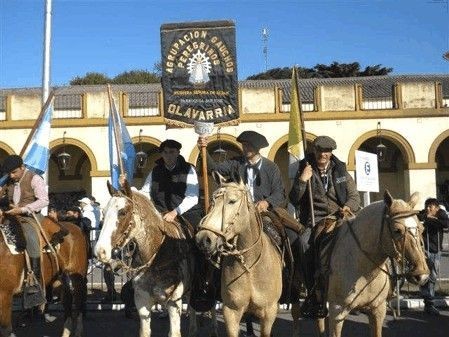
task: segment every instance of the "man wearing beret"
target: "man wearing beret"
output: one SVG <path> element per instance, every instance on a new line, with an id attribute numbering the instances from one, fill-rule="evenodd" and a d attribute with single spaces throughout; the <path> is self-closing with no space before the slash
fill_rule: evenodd
<path id="1" fill-rule="evenodd" d="M 27 251 L 30 257 L 31 269 L 39 283 L 41 282 L 40 253 L 40 246 L 39 237 L 36 220 L 40 221 L 43 217 L 40 213 L 42 209 L 48 206 L 49 202 L 47 187 L 42 177 L 29 170 L 24 166 L 22 158 L 17 155 L 9 155 L 4 161 L 2 168 L 3 173 L 9 174 L 9 180 L 2 191 L 4 193 L 2 202 L 7 204 L 8 210 L 4 211 L 0 210 L 0 214 L 4 214 L 17 216 L 22 228 L 25 238 Z M 35 287 L 25 287 L 25 293 L 32 295 L 33 306 L 45 303 L 45 299 L 41 288 L 37 286 Z"/>
<path id="2" fill-rule="evenodd" d="M 265 212 L 270 208 L 286 206 L 286 197 L 280 171 L 277 165 L 268 159 L 261 156 L 260 149 L 267 147 L 269 144 L 264 136 L 254 131 L 244 131 L 237 137 L 237 141 L 242 144 L 243 156 L 217 163 L 208 155 L 207 161 L 208 163 L 208 169 L 217 171 L 221 174 L 228 176 L 237 171 L 249 187 L 254 202 L 259 212 Z M 207 137 L 201 136 L 198 140 L 198 146 L 207 146 Z"/>
<path id="3" fill-rule="evenodd" d="M 159 151 L 162 157 L 156 161 L 156 165 L 147 177 L 143 186 L 140 191 L 149 194 L 156 207 L 160 212 L 164 213 L 163 217 L 165 221 L 173 222 L 178 215 L 181 215 L 189 221 L 192 225 L 197 226 L 202 217 L 202 207 L 198 204 L 199 196 L 199 189 L 198 178 L 194 166 L 186 162 L 184 158 L 180 153 L 182 145 L 178 142 L 172 139 L 168 139 L 160 144 Z"/>
<path id="4" fill-rule="evenodd" d="M 313 141 L 314 153 L 309 154 L 301 161 L 289 195 L 290 201 L 299 211 L 300 222 L 309 227 L 301 239 L 304 265 L 303 266 L 308 293 L 308 297 L 301 309 L 303 316 L 313 318 L 322 318 L 328 315 L 325 302 L 325 288 L 326 280 L 324 276 L 328 266 L 331 247 L 330 242 L 333 236 L 332 231 L 336 224 L 337 220 L 348 214 L 355 214 L 360 208 L 360 197 L 353 179 L 346 169 L 346 165 L 331 153 L 336 149 L 336 142 L 328 136 L 319 136 Z M 309 180 L 312 192 L 315 227 L 311 228 L 312 222 L 310 200 L 308 188 Z"/>

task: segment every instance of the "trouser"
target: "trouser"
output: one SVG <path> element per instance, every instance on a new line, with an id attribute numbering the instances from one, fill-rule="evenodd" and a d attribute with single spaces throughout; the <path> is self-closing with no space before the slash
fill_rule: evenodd
<path id="1" fill-rule="evenodd" d="M 33 217 L 21 216 L 20 215 L 19 220 L 25 237 L 26 243 L 26 249 L 31 259 L 32 258 L 40 258 L 40 247 L 39 232 L 37 228 L 38 225 Z M 38 214 L 37 217 L 39 221 L 42 219 L 42 215 Z"/>
<path id="2" fill-rule="evenodd" d="M 427 264 L 430 270 L 430 274 L 427 283 L 420 287 L 420 290 L 423 297 L 425 306 L 429 306 L 434 304 L 435 290 L 435 285 L 437 281 L 438 273 L 440 262 L 440 252 L 434 253 L 427 253 Z"/>

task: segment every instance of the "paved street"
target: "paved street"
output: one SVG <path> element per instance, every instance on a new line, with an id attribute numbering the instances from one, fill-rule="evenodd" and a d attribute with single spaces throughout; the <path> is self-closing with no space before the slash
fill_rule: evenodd
<path id="1" fill-rule="evenodd" d="M 439 317 L 428 316 L 420 310 L 402 310 L 402 316 L 396 322 L 389 314 L 384 324 L 383 337 L 446 337 L 448 333 L 447 329 L 449 325 L 449 310 L 445 309 Z M 138 335 L 138 319 L 126 319 L 123 312 L 89 312 L 85 320 L 85 336 L 130 337 Z M 16 329 L 17 337 L 45 336 L 56 337 L 62 328 L 61 313 L 56 313 L 59 317 L 55 322 L 44 324 L 38 321 L 33 322 L 30 326 Z M 352 337 L 368 336 L 369 334 L 366 315 L 361 314 L 357 316 L 351 315 L 343 328 L 343 336 Z M 273 335 L 277 337 L 291 336 L 291 318 L 289 313 L 284 312 L 279 314 L 274 327 Z M 168 336 L 168 320 L 154 317 L 152 323 L 153 337 Z M 301 320 L 301 337 L 314 337 L 314 326 L 312 321 Z M 219 336 L 226 336 L 221 314 L 219 320 Z M 187 318 L 182 320 L 183 336 L 187 331 Z M 199 337 L 206 336 L 204 326 L 200 331 Z M 255 333 L 259 335 L 258 328 Z"/>

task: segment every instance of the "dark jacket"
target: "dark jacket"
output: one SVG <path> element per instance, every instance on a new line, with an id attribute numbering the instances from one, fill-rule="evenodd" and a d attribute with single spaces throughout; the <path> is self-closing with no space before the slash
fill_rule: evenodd
<path id="1" fill-rule="evenodd" d="M 265 200 L 269 203 L 271 207 L 286 207 L 286 196 L 280 171 L 277 165 L 273 162 L 266 158 L 262 157 L 262 162 L 259 170 L 258 171 L 258 176 L 255 181 L 254 190 L 254 202 Z M 240 177 L 244 178 L 246 184 L 247 170 L 247 161 L 243 156 L 228 160 L 218 163 L 214 161 L 210 155 L 207 155 L 209 172 L 214 170 L 225 176 L 231 176 L 233 172 L 239 172 Z"/>
<path id="2" fill-rule="evenodd" d="M 436 219 L 427 216 L 426 210 L 421 211 L 418 217 L 423 222 L 424 228 L 423 237 L 425 249 L 432 253 L 436 253 L 442 250 L 443 230 L 449 228 L 449 218 L 447 214 L 443 209 L 439 209 L 436 215 Z"/>
<path id="3" fill-rule="evenodd" d="M 311 178 L 311 182 L 315 219 L 318 222 L 325 217 L 336 212 L 345 205 L 350 207 L 351 211 L 355 213 L 360 209 L 360 197 L 353 179 L 346 170 L 346 165 L 337 158 L 336 156 L 332 155 L 329 169 L 327 174 L 329 181 L 329 187 L 327 191 L 321 181 L 314 154 L 308 154 L 299 164 L 299 168 L 294 180 L 289 196 L 290 202 L 296 207 L 299 212 L 299 217 L 302 224 L 311 224 L 310 205 L 308 187 L 307 182 L 302 182 L 299 178 L 305 168 L 307 163 L 311 163 L 313 170 L 313 174 Z"/>

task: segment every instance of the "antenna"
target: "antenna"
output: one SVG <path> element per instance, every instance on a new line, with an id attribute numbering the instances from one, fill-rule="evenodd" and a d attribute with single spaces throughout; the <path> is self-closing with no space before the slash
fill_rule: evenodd
<path id="1" fill-rule="evenodd" d="M 263 29 L 262 27 L 262 35 L 263 47 L 263 51 L 265 63 L 265 71 L 269 70 L 268 69 L 268 41 L 269 33 L 268 28 L 264 27 Z"/>

